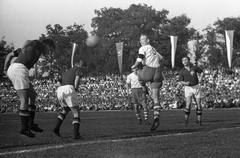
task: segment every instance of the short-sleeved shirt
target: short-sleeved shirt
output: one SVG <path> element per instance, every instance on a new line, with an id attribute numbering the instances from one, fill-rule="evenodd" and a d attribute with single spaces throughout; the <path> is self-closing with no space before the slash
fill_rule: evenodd
<path id="1" fill-rule="evenodd" d="M 24 65 L 29 69 L 31 69 L 38 60 L 40 58 L 42 51 L 43 53 L 45 49 L 45 45 L 41 42 L 36 40 L 32 40 L 34 41 L 29 42 L 19 53 L 16 60 L 13 62 L 18 63 L 20 63 Z"/>
<path id="2" fill-rule="evenodd" d="M 189 84 L 189 86 L 193 86 L 197 85 L 199 81 L 198 82 L 198 77 L 197 73 L 201 73 L 203 72 L 202 69 L 196 66 L 191 66 L 190 69 L 190 71 L 186 70 L 188 69 L 183 68 L 179 73 L 179 80 L 177 81 L 182 81 L 189 82 L 187 81 L 191 82 Z"/>
<path id="3" fill-rule="evenodd" d="M 81 68 L 74 66 L 74 67 L 63 73 L 62 78 L 62 85 L 73 85 L 74 87 L 75 77 L 77 76 L 82 77 L 83 75 Z"/>
<path id="4" fill-rule="evenodd" d="M 143 65 L 146 65 L 153 68 L 156 68 L 160 66 L 160 62 L 163 58 L 155 49 L 155 48 L 150 45 L 145 45 L 141 47 L 140 47 L 139 51 L 139 55 L 144 55 L 144 59 L 139 58 L 136 60 L 143 63 Z"/>
<path id="5" fill-rule="evenodd" d="M 141 86 L 138 80 L 138 76 L 133 72 L 127 76 L 127 78 L 126 82 L 129 84 L 131 84 L 131 88 L 141 88 Z"/>

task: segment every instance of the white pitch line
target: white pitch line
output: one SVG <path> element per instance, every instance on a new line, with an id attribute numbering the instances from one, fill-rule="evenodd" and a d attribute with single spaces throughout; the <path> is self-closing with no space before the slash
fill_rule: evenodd
<path id="1" fill-rule="evenodd" d="M 67 147 L 79 145 L 83 145 L 96 144 L 101 143 L 116 142 L 131 141 L 138 140 L 142 140 L 152 138 L 159 138 L 173 136 L 181 136 L 194 134 L 199 133 L 204 133 L 201 131 L 197 132 L 185 133 L 179 133 L 163 135 L 155 135 L 143 137 L 139 137 L 133 138 L 124 139 L 106 140 L 100 140 L 94 141 L 82 142 L 67 144 L 58 145 L 45 147 L 40 148 L 36 149 L 23 150 L 8 152 L 0 153 L 0 157 L 2 155 L 19 154 L 24 153 L 37 152 L 44 151 L 50 149 L 66 148 Z M 222 128 L 209 131 L 207 133 L 219 131 L 229 130 L 235 129 L 239 129 L 240 127 L 233 127 L 231 128 Z"/>

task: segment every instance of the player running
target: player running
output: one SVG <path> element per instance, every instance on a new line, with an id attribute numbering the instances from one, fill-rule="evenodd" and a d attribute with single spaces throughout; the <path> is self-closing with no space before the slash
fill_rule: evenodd
<path id="1" fill-rule="evenodd" d="M 138 73 L 139 81 L 142 87 L 144 92 L 146 93 L 147 89 L 146 84 L 147 82 L 151 82 L 150 83 L 154 105 L 154 121 L 152 125 L 151 130 L 152 131 L 156 130 L 160 123 L 159 117 L 160 115 L 160 108 L 161 108 L 159 100 L 159 92 L 162 85 L 163 78 L 161 68 L 162 68 L 164 64 L 164 60 L 162 56 L 155 50 L 155 48 L 150 45 L 150 40 L 147 35 L 143 34 L 140 37 L 140 42 L 141 46 L 139 50 L 139 54 L 134 65 L 133 64 L 132 68 L 136 68 L 139 64 L 143 64 L 143 68 L 136 73 Z"/>

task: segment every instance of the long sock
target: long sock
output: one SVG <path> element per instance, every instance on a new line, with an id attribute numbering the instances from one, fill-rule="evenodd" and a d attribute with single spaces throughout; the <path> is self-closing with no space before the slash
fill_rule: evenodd
<path id="1" fill-rule="evenodd" d="M 56 129 L 58 129 L 59 130 L 62 124 L 62 123 L 64 120 L 66 116 L 66 114 L 60 113 L 58 116 L 57 122 L 55 128 Z"/>
<path id="2" fill-rule="evenodd" d="M 138 120 L 140 120 L 141 119 L 140 114 L 140 112 L 138 112 L 135 114 Z"/>
<path id="3" fill-rule="evenodd" d="M 34 125 L 35 114 L 36 110 L 36 106 L 34 105 L 29 105 L 30 116 L 29 119 L 29 126 Z"/>
<path id="4" fill-rule="evenodd" d="M 202 109 L 198 109 L 197 107 L 196 112 L 198 122 L 199 121 L 201 121 L 202 111 Z"/>
<path id="5" fill-rule="evenodd" d="M 160 110 L 161 106 L 160 108 L 160 103 L 154 103 L 154 119 L 159 119 L 160 115 Z"/>
<path id="6" fill-rule="evenodd" d="M 78 136 L 80 127 L 80 118 L 73 118 L 73 122 L 72 122 L 74 130 L 74 137 L 76 138 Z"/>
<path id="7" fill-rule="evenodd" d="M 190 109 L 185 109 L 185 121 L 188 122 L 188 120 L 190 113 Z"/>
<path id="8" fill-rule="evenodd" d="M 21 123 L 22 125 L 21 130 L 24 131 L 28 130 L 28 126 L 29 116 L 30 115 L 28 110 L 19 110 L 19 114 L 21 119 Z"/>
<path id="9" fill-rule="evenodd" d="M 144 119 L 147 120 L 148 120 L 148 110 L 144 111 Z"/>

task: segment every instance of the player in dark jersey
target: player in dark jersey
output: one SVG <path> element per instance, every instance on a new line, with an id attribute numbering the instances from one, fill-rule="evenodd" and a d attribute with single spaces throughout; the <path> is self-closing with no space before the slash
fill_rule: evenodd
<path id="1" fill-rule="evenodd" d="M 21 123 L 22 127 L 21 128 L 20 133 L 29 137 L 35 137 L 35 134 L 30 131 L 31 130 L 37 132 L 43 132 L 43 130 L 37 126 L 34 122 L 36 108 L 35 104 L 35 100 L 37 95 L 32 85 L 29 80 L 29 71 L 39 59 L 41 55 L 44 55 L 48 53 L 51 49 L 55 49 L 55 45 L 53 40 L 49 39 L 45 39 L 41 40 L 35 40 L 29 41 L 25 44 L 23 48 L 16 51 L 7 56 L 5 60 L 4 69 L 6 75 L 8 76 L 12 83 L 15 89 L 16 90 L 21 102 L 19 110 L 19 114 L 21 119 Z M 10 60 L 15 56 L 16 56 L 16 60 L 10 65 Z"/>
<path id="2" fill-rule="evenodd" d="M 82 61 L 78 62 L 80 63 L 75 63 L 75 66 L 64 73 L 63 72 L 62 79 L 62 84 L 57 90 L 57 97 L 59 102 L 62 107 L 62 111 L 58 116 L 57 122 L 53 130 L 54 134 L 59 137 L 61 137 L 60 133 L 59 133 L 61 125 L 69 111 L 71 110 L 73 114 L 73 120 L 72 122 L 74 131 L 73 138 L 76 139 L 81 139 L 80 132 L 79 134 L 80 124 L 80 109 L 78 101 L 77 95 L 80 79 L 83 75 L 81 68 Z"/>
<path id="3" fill-rule="evenodd" d="M 201 100 L 203 96 L 201 88 L 201 85 L 198 84 L 201 83 L 204 76 L 204 73 L 202 69 L 197 66 L 195 66 L 191 65 L 189 57 L 183 57 L 182 59 L 182 63 L 184 66 L 184 67 L 179 73 L 178 87 L 179 86 L 185 86 L 185 96 L 186 100 L 185 117 L 185 126 L 188 126 L 188 119 L 190 114 L 190 110 L 191 106 L 192 98 L 196 100 L 195 101 L 197 105 L 196 111 L 197 117 L 197 122 L 199 125 L 203 125 L 202 124 L 201 120 L 202 112 Z M 198 78 L 198 74 L 200 74 L 199 76 L 199 80 Z"/>

